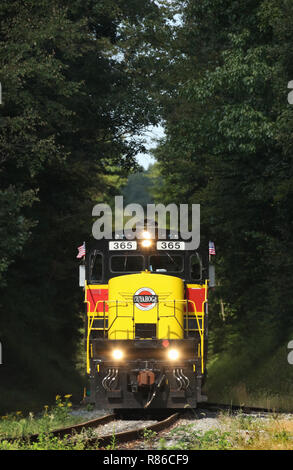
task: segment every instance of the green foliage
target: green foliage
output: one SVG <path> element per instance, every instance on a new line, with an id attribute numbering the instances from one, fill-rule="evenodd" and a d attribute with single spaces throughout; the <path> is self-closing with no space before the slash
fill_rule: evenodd
<path id="1" fill-rule="evenodd" d="M 29 406 L 38 399 L 52 400 L 58 388 L 62 394 L 70 388 L 78 400 L 82 390 L 79 372 L 74 368 L 83 322 L 82 293 L 78 287 L 77 247 L 90 236 L 92 223 L 92 206 L 99 201 L 106 201 L 117 193 L 129 171 L 136 168 L 135 155 L 144 148 L 137 137 L 146 125 L 155 124 L 158 120 L 153 101 L 149 99 L 138 65 L 140 55 L 133 48 L 133 41 L 139 46 L 145 41 L 146 32 L 141 26 L 145 18 L 154 18 L 158 8 L 149 0 L 128 3 L 104 0 L 92 1 L 13 0 L 2 2 L 0 8 L 0 81 L 2 85 L 2 103 L 0 107 L 0 236 L 0 277 L 1 299 L 0 338 L 3 348 L 3 364 L 1 368 L 1 407 L 19 408 L 20 404 Z"/>
<path id="2" fill-rule="evenodd" d="M 121 193 L 124 197 L 124 205 L 132 203 L 141 204 L 144 208 L 148 204 L 153 202 L 150 195 L 150 190 L 149 192 L 151 182 L 148 177 L 146 171 L 138 173 L 131 174 L 128 178 L 126 186 L 124 186 Z"/>
<path id="3" fill-rule="evenodd" d="M 14 402 L 25 396 L 29 404 L 44 392 L 48 398 L 55 396 L 56 388 L 62 393 L 69 388 L 78 396 L 80 375 L 75 364 L 83 321 L 81 312 L 82 293 L 78 291 L 76 248 L 90 234 L 92 206 L 97 202 L 108 201 L 122 189 L 129 202 L 201 203 L 201 240 L 213 239 L 216 245 L 218 286 L 210 296 L 210 337 L 213 354 L 239 354 L 245 352 L 248 365 L 261 356 L 254 339 L 267 336 L 260 349 L 265 352 L 275 350 L 289 338 L 293 330 L 291 285 L 293 256 L 292 223 L 293 195 L 292 135 L 293 115 L 287 100 L 287 82 L 293 78 L 292 25 L 293 5 L 289 0 L 216 0 L 156 2 L 149 0 L 118 1 L 110 0 L 52 0 L 1 1 L 0 74 L 3 102 L 0 106 L 0 277 L 1 301 L 0 337 L 4 363 L 1 367 L 1 396 Z M 157 163 L 145 172 L 138 173 L 135 155 L 144 149 L 140 136 L 146 125 L 164 123 L 166 135 L 154 152 Z"/>
<path id="4" fill-rule="evenodd" d="M 0 442 L 0 450 L 34 450 L 32 451 L 41 450 L 85 450 L 85 443 L 81 441 L 74 442 L 67 439 L 60 439 L 49 434 L 41 434 L 38 438 L 37 442 L 29 443 L 31 442 L 19 441 L 11 442 L 4 440 Z"/>
<path id="5" fill-rule="evenodd" d="M 212 357 L 208 370 L 207 393 L 211 402 L 226 403 L 267 408 L 274 410 L 291 411 L 293 406 L 292 393 L 293 368 L 287 361 L 288 352 L 287 343 L 276 346 L 271 346 L 279 341 L 276 337 L 277 328 L 270 334 L 265 330 L 260 331 L 250 338 L 245 349 L 241 347 L 235 348 L 232 355 L 231 347 Z M 236 343 L 237 335 L 233 342 Z M 228 336 L 230 342 L 232 337 Z"/>
<path id="6" fill-rule="evenodd" d="M 193 449 L 204 450 L 226 450 L 231 449 L 232 445 L 231 444 L 231 435 L 229 432 L 225 432 L 217 430 L 206 431 L 203 435 L 198 434 L 195 441 Z"/>
<path id="7" fill-rule="evenodd" d="M 147 446 L 152 446 L 157 435 L 157 432 L 153 431 L 150 429 L 144 429 L 143 433 L 143 437 L 144 441 Z"/>
<path id="8" fill-rule="evenodd" d="M 147 204 L 153 204 L 157 199 L 159 202 L 161 194 L 160 189 L 161 176 L 157 164 L 154 164 L 149 166 L 147 170 L 140 169 L 140 171 L 136 173 L 130 174 L 127 180 L 126 185 L 121 188 L 121 193 L 124 197 L 124 205 L 132 203 L 136 203 L 142 205 L 146 209 Z"/>
<path id="9" fill-rule="evenodd" d="M 53 406 L 45 405 L 42 412 L 36 414 L 30 411 L 26 417 L 20 410 L 14 413 L 6 414 L 0 418 L 0 439 L 4 440 L 7 438 L 24 438 L 33 434 L 49 434 L 52 430 L 76 424 L 82 419 L 77 416 L 72 416 L 70 412 L 72 405 L 70 399 L 71 395 L 67 394 L 63 398 L 57 394 L 55 403 Z"/>
<path id="10" fill-rule="evenodd" d="M 6 190 L 0 191 L 0 259 L 0 285 L 5 285 L 5 274 L 10 264 L 22 250 L 25 243 L 28 239 L 31 233 L 31 230 L 35 223 L 26 218 L 22 213 L 22 208 L 26 206 L 31 206 L 36 199 L 33 191 L 17 192 L 15 190 L 11 185 Z"/>
<path id="11" fill-rule="evenodd" d="M 166 449 L 187 450 L 227 450 L 231 448 L 232 433 L 218 429 L 207 430 L 206 432 L 196 430 L 196 425 L 191 424 L 189 425 L 183 425 L 173 428 L 169 435 L 176 439 L 176 444 L 167 447 L 165 442 L 160 442 L 160 448 Z"/>
<path id="12" fill-rule="evenodd" d="M 181 25 L 174 29 L 173 47 L 169 48 L 170 56 L 169 82 L 173 82 L 174 89 L 168 100 L 162 101 L 166 138 L 154 152 L 164 182 L 161 194 L 165 202 L 201 203 L 201 236 L 215 241 L 218 285 L 210 297 L 210 328 L 211 352 L 218 353 L 227 350 L 234 355 L 242 351 L 255 358 L 261 354 L 248 338 L 263 338 L 266 334 L 271 342 L 267 347 L 273 350 L 288 338 L 293 329 L 291 296 L 293 251 L 292 228 L 293 193 L 292 152 L 292 109 L 287 101 L 287 83 L 293 76 L 292 59 L 292 28 L 289 18 L 292 13 L 292 4 L 286 0 L 246 1 L 203 0 L 199 2 L 186 1 L 182 10 Z M 180 64 L 183 79 L 178 81 L 177 63 Z"/>

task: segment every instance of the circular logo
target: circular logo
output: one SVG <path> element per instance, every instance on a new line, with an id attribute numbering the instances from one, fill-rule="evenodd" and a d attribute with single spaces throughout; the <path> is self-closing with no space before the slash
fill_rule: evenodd
<path id="1" fill-rule="evenodd" d="M 146 311 L 151 309 L 156 305 L 158 301 L 158 297 L 153 290 L 149 288 L 144 287 L 139 289 L 138 289 L 135 293 L 133 297 L 134 305 L 141 310 Z"/>

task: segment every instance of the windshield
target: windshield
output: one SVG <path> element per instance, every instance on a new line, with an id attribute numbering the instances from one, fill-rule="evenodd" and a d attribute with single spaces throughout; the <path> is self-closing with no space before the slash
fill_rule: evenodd
<path id="1" fill-rule="evenodd" d="M 179 272 L 183 271 L 184 264 L 183 261 L 183 256 L 178 254 L 174 255 L 162 254 L 160 255 L 156 255 L 150 256 L 149 262 L 150 268 L 149 266 L 150 271 L 157 272 Z"/>
<path id="2" fill-rule="evenodd" d="M 141 255 L 115 255 L 111 257 L 110 264 L 110 268 L 112 272 L 139 272 L 144 270 L 144 257 Z"/>

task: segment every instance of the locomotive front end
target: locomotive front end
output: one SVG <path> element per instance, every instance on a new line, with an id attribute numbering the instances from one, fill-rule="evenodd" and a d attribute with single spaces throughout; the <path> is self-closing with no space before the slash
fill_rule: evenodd
<path id="1" fill-rule="evenodd" d="M 85 285 L 85 301 L 87 305 L 87 367 L 90 380 L 90 394 L 85 400 L 101 408 L 183 408 L 187 405 L 195 408 L 199 402 L 204 400 L 201 391 L 205 369 L 206 348 L 207 294 L 207 280 L 200 279 L 202 271 L 198 254 L 196 255 L 197 274 L 189 275 L 192 264 L 190 254 L 181 250 L 180 254 L 171 252 L 158 252 L 155 248 L 148 249 L 124 250 L 118 254 L 93 247 L 87 261 L 88 281 Z M 197 277 L 197 283 L 187 283 L 188 277 Z M 129 249 L 132 245 L 119 245 Z"/>
<path id="2" fill-rule="evenodd" d="M 182 339 L 184 335 L 183 323 L 184 309 L 184 287 L 182 279 L 177 278 L 160 274 L 155 274 L 148 271 L 141 273 L 116 277 L 109 280 L 109 319 L 108 340 L 134 339 L 137 338 Z"/>

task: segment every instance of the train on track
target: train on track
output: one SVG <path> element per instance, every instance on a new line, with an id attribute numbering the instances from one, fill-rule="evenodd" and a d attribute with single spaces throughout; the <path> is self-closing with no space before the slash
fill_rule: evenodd
<path id="1" fill-rule="evenodd" d="M 145 224 L 136 240 L 128 240 L 126 234 L 114 235 L 112 240 L 92 240 L 86 244 L 86 252 L 83 263 L 80 267 L 82 273 L 80 283 L 84 288 L 86 311 L 86 358 L 89 387 L 83 402 L 92 404 L 101 409 L 183 408 L 187 406 L 195 408 L 197 404 L 206 400 L 202 390 L 206 374 L 208 319 L 208 301 L 209 267 L 208 250 L 186 250 L 184 238 L 174 237 L 170 230 L 166 230 L 166 240 L 159 240 L 157 230 L 155 238 L 151 239 Z"/>

